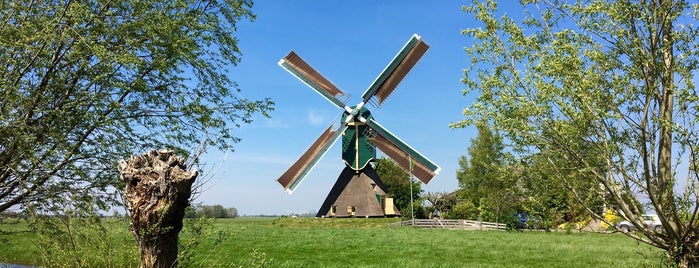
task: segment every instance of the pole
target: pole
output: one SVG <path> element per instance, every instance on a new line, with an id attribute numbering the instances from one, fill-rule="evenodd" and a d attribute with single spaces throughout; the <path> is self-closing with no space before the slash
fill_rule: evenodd
<path id="1" fill-rule="evenodd" d="M 414 205 L 413 196 L 413 189 L 412 185 L 413 181 L 412 176 L 413 178 L 412 172 L 413 168 L 412 166 L 413 164 L 410 155 L 408 155 L 409 157 L 409 179 L 410 197 L 411 207 L 411 211 L 412 223 L 414 227 L 415 225 Z"/>

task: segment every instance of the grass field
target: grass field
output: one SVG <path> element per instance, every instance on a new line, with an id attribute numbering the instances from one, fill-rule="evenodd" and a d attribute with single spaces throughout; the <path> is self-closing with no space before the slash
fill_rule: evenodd
<path id="1" fill-rule="evenodd" d="M 661 265 L 662 252 L 619 234 L 580 233 L 527 231 L 523 232 L 471 231 L 396 227 L 390 228 L 386 225 L 398 219 L 308 219 L 239 218 L 214 221 L 208 235 L 196 249 L 190 263 L 197 267 L 245 267 L 256 266 L 285 267 L 657 267 Z M 106 224 L 108 232 L 96 238 L 103 246 L 83 249 L 80 256 L 88 256 L 83 266 L 136 267 L 138 258 L 135 244 L 125 221 L 111 221 Z M 29 231 L 29 226 L 21 221 L 7 220 L 0 224 L 0 263 L 42 264 L 36 235 Z M 180 239 L 186 240 L 188 236 L 185 231 Z M 103 260 L 92 262 L 90 258 Z"/>

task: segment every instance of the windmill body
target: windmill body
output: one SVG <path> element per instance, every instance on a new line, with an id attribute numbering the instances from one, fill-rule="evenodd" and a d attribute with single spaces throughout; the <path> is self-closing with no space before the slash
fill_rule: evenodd
<path id="1" fill-rule="evenodd" d="M 346 94 L 319 73 L 292 51 L 280 61 L 279 65 L 288 71 L 343 111 L 343 115 L 339 127 L 334 129 L 332 124 L 277 181 L 291 194 L 319 160 L 338 139 L 342 139 L 342 158 L 346 165 L 318 212 L 317 217 L 378 217 L 400 215 L 386 191 L 385 187 L 371 164 L 375 158 L 377 148 L 391 158 L 399 165 L 426 184 L 440 172 L 440 167 L 408 145 L 375 121 L 365 104 L 375 100 L 379 106 L 391 94 L 398 84 L 426 51 L 428 47 L 419 36 L 414 34 L 383 71 L 362 95 L 362 101 L 354 106 L 348 106 L 338 98 Z"/>
<path id="2" fill-rule="evenodd" d="M 359 171 L 367 166 L 371 160 L 375 159 L 376 155 L 376 147 L 370 142 L 371 134 L 371 128 L 364 123 L 355 118 L 351 122 L 347 123 L 348 127 L 342 135 L 342 158 L 347 166 L 354 170 Z M 368 119 L 373 119 L 368 109 L 363 108 L 359 111 L 358 115 Z M 350 115 L 344 111 L 342 119 L 343 123 Z"/>

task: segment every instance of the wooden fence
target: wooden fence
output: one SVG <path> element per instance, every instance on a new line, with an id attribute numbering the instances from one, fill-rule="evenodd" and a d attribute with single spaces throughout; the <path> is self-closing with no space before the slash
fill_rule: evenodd
<path id="1" fill-rule="evenodd" d="M 413 220 L 407 220 L 399 222 L 388 224 L 392 227 L 413 226 L 420 228 L 438 228 L 449 229 L 472 230 L 506 230 L 506 225 L 501 223 L 497 223 L 477 221 L 470 220 L 448 219 L 417 219 Z"/>

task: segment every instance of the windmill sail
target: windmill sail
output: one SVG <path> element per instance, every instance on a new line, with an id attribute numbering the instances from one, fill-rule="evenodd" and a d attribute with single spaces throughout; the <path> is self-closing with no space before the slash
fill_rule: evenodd
<path id="1" fill-rule="evenodd" d="M 370 86 L 362 95 L 362 99 L 366 102 L 373 96 L 377 96 L 379 105 L 390 95 L 401 81 L 423 55 L 429 47 L 416 33 L 404 46 Z"/>
<path id="2" fill-rule="evenodd" d="M 370 139 L 379 149 L 395 161 L 400 166 L 404 169 L 409 171 L 421 181 L 426 184 L 435 176 L 438 175 L 441 168 L 394 135 L 387 130 L 371 118 L 365 122 L 375 131 L 377 135 Z"/>
<path id="3" fill-rule="evenodd" d="M 337 98 L 346 94 L 340 90 L 340 89 L 314 69 L 299 56 L 295 52 L 291 51 L 287 56 L 281 59 L 278 63 L 279 65 L 331 102 L 341 108 L 345 107 L 344 103 Z"/>
<path id="4" fill-rule="evenodd" d="M 326 130 L 321 135 L 281 177 L 277 181 L 284 187 L 287 192 L 292 193 L 300 183 L 308 174 L 333 144 L 341 135 L 347 127 L 344 123 L 337 131 L 332 131 L 332 125 Z"/>

